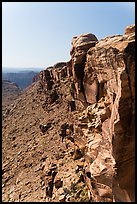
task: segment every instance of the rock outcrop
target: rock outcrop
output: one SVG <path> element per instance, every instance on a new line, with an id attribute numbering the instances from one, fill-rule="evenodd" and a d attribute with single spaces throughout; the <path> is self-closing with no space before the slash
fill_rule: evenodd
<path id="1" fill-rule="evenodd" d="M 135 25 L 126 27 L 124 35 L 111 36 L 98 41 L 95 35 L 87 33 L 77 37 L 73 37 L 72 41 L 71 58 L 70 62 L 65 64 L 59 63 L 44 71 L 44 78 L 42 75 L 42 83 L 43 81 L 45 86 L 47 83 L 47 90 L 51 89 L 54 82 L 66 77 L 71 78 L 75 86 L 76 100 L 80 100 L 86 109 L 79 118 L 79 127 L 85 132 L 87 139 L 87 147 L 88 149 L 86 157 L 92 159 L 92 164 L 88 160 L 89 171 L 96 181 L 96 197 L 93 188 L 89 187 L 90 194 L 94 194 L 94 201 L 102 200 L 107 201 L 125 201 L 134 200 L 134 131 L 135 127 L 134 124 L 135 78 L 135 63 L 134 59 L 135 47 Z M 129 186 L 130 179 L 132 181 Z"/>
<path id="2" fill-rule="evenodd" d="M 53 66 L 47 68 L 43 71 L 40 72 L 36 78 L 38 79 L 36 80 L 40 80 L 42 85 L 43 89 L 47 90 L 51 90 L 54 83 L 55 83 L 60 80 L 65 78 L 69 73 L 67 72 L 69 72 L 69 68 L 66 67 L 67 63 L 65 62 L 60 62 L 58 63 L 57 63 Z"/>
<path id="3" fill-rule="evenodd" d="M 135 127 L 134 123 L 135 119 L 134 113 L 135 111 L 135 55 L 134 57 L 135 49 L 135 29 L 133 25 L 125 29 L 125 35 L 121 36 L 113 36 L 103 39 L 87 51 L 86 62 L 84 69 L 83 85 L 85 93 L 85 97 L 88 103 L 92 104 L 87 107 L 80 119 L 80 123 L 88 124 L 86 128 L 82 128 L 86 133 L 89 140 L 88 147 L 89 148 L 88 153 L 93 160 L 93 164 L 89 164 L 89 168 L 92 176 L 96 179 L 98 192 L 95 202 L 100 199 L 105 201 L 113 198 L 116 201 L 134 201 L 134 176 L 135 171 L 134 160 Z M 99 193 L 103 188 L 108 189 L 106 195 Z"/>
<path id="4" fill-rule="evenodd" d="M 84 70 L 86 59 L 86 55 L 89 48 L 94 47 L 97 42 L 97 39 L 95 35 L 93 34 L 87 33 L 89 34 L 84 34 L 80 36 L 76 37 L 73 37 L 72 42 L 72 48 L 70 54 L 71 54 L 72 62 L 72 67 L 73 81 L 74 79 L 76 89 L 77 97 L 85 106 L 87 105 L 85 97 L 85 90 L 83 86 Z"/>
<path id="5" fill-rule="evenodd" d="M 34 78 L 32 86 L 27 89 L 16 104 L 16 109 L 9 111 L 7 118 L 4 118 L 3 137 L 4 148 L 3 153 L 3 201 L 44 201 L 48 201 L 73 202 L 77 201 L 98 202 L 119 202 L 135 201 L 135 55 L 135 25 L 127 27 L 123 35 L 119 35 L 107 37 L 99 41 L 94 34 L 85 34 L 72 38 L 71 58 L 69 62 L 60 62 L 42 71 Z M 24 184 L 21 181 L 25 182 L 23 175 L 27 175 L 30 170 L 33 178 L 28 178 L 30 183 Z M 31 186 L 29 193 L 24 194 L 21 189 L 28 191 L 27 186 Z M 28 142 L 29 152 L 26 145 L 26 140 Z M 14 125 L 10 126 L 11 120 Z M 26 173 L 21 175 L 20 171 Z M 31 124 L 28 117 L 31 117 Z M 15 158 L 12 164 L 12 157 Z M 11 147 L 8 142 L 12 142 Z M 29 115 L 32 110 L 32 116 Z M 15 154 L 15 148 L 18 155 Z M 13 181 L 16 180 L 16 186 Z M 23 124 L 22 130 L 20 125 Z M 70 107 L 73 103 L 73 107 L 69 108 Z M 36 185 L 39 181 L 39 186 Z M 30 96 L 32 97 L 30 102 Z M 14 190 L 11 190 L 14 186 Z"/>

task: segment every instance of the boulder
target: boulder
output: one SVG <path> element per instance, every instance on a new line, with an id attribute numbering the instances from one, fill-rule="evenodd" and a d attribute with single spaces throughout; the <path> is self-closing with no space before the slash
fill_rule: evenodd
<path id="1" fill-rule="evenodd" d="M 44 133 L 51 127 L 51 123 L 50 122 L 45 125 L 41 124 L 39 126 L 40 130 Z"/>
<path id="2" fill-rule="evenodd" d="M 66 196 L 64 195 L 60 195 L 59 200 L 61 202 L 65 201 Z"/>
<path id="3" fill-rule="evenodd" d="M 125 35 L 128 35 L 132 33 L 135 33 L 135 24 L 129 26 L 127 26 L 125 30 Z"/>
<path id="4" fill-rule="evenodd" d="M 61 178 L 56 178 L 54 182 L 55 186 L 57 189 L 63 186 L 63 180 L 62 182 Z"/>

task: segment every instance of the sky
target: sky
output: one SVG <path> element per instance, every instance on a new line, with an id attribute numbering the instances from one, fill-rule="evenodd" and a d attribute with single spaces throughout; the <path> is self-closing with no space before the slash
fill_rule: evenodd
<path id="1" fill-rule="evenodd" d="M 99 40 L 110 35 L 122 35 L 127 25 L 135 24 L 135 2 L 2 2 L 2 67 L 22 68 L 25 67 L 36 67 L 45 68 L 53 65 L 58 62 L 65 61 L 69 61 L 71 57 L 70 54 L 72 36 L 78 36 L 85 33 L 94 33 Z"/>

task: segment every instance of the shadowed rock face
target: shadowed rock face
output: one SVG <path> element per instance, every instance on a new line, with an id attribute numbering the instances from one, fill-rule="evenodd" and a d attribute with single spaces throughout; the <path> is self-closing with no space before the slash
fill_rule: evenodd
<path id="1" fill-rule="evenodd" d="M 3 139 L 4 143 L 3 176 L 6 187 L 4 189 L 4 201 L 11 200 L 17 200 L 17 193 L 19 190 L 19 201 L 26 201 L 37 201 L 68 201 L 117 202 L 135 201 L 135 123 L 135 55 L 135 25 L 127 26 L 123 35 L 110 36 L 98 41 L 95 35 L 91 34 L 85 34 L 72 38 L 71 58 L 69 62 L 60 62 L 42 71 L 35 77 L 34 82 L 30 88 L 21 96 L 14 109 L 9 111 L 4 121 L 5 122 Z M 36 188 L 31 188 L 29 193 L 23 194 L 27 186 L 18 180 L 24 179 L 23 175 L 29 180 L 32 186 Z M 75 108 L 72 112 L 67 106 L 67 101 L 75 103 Z M 19 152 L 18 161 L 12 161 L 12 157 L 16 157 L 15 149 Z M 42 177 L 42 187 L 37 188 L 37 183 L 40 179 L 36 176 Z M 31 170 L 32 177 L 28 178 L 26 177 Z M 14 185 L 15 190 L 15 194 L 10 190 Z M 24 167 L 27 172 L 20 175 L 20 171 L 25 172 Z M 29 151 L 25 142 L 28 141 Z M 16 185 L 13 182 L 12 178 L 16 180 Z M 11 121 L 15 125 L 11 126 Z M 7 144 L 12 142 L 12 146 Z M 20 157 L 21 150 L 23 153 Z M 34 114 L 30 114 L 32 110 Z M 10 170 L 11 164 L 13 166 Z"/>
<path id="2" fill-rule="evenodd" d="M 121 96 L 119 102 L 119 106 L 118 110 L 120 118 L 119 122 L 115 124 L 114 129 L 115 134 L 113 144 L 113 154 L 116 161 L 117 169 L 117 176 L 116 178 L 119 183 L 119 187 L 126 192 L 129 197 L 129 200 L 134 201 L 135 199 L 134 195 L 135 189 L 135 135 L 135 114 L 134 116 L 135 108 L 135 77 L 134 79 L 135 73 L 135 60 L 134 56 L 135 50 L 135 42 L 130 42 L 124 51 L 124 58 L 125 68 L 121 74 L 120 78 L 121 82 Z"/>

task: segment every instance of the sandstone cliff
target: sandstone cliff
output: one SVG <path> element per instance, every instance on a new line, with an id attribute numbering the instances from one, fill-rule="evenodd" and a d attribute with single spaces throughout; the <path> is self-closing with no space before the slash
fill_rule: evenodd
<path id="1" fill-rule="evenodd" d="M 15 108 L 9 110 L 4 117 L 3 134 L 3 201 L 64 201 L 68 202 L 73 201 L 103 202 L 123 202 L 135 200 L 135 112 L 135 61 L 134 57 L 135 49 L 135 25 L 126 27 L 124 35 L 109 36 L 99 41 L 95 35 L 89 33 L 74 37 L 72 40 L 71 59 L 69 62 L 61 62 L 40 72 L 33 80 L 34 83 L 20 97 L 15 104 Z"/>
<path id="2" fill-rule="evenodd" d="M 86 56 L 86 60 L 83 59 L 83 64 L 85 63 L 82 79 L 82 83 L 85 96 L 84 100 L 92 105 L 89 105 L 80 118 L 80 126 L 84 123 L 87 127 L 82 128 L 89 141 L 88 142 L 88 154 L 93 160 L 93 162 L 88 164 L 90 173 L 96 180 L 96 189 L 98 192 L 94 201 L 98 201 L 103 196 L 110 198 L 113 195 L 115 201 L 127 201 L 134 200 L 134 141 L 134 134 L 135 126 L 134 122 L 135 98 L 135 60 L 134 56 L 135 50 L 135 33 L 134 25 L 126 28 L 124 36 L 112 36 L 101 40 L 93 47 L 88 50 Z M 75 56 L 73 58 L 75 68 L 76 63 Z M 77 71 L 74 72 L 77 76 Z M 103 190 L 105 188 L 108 190 Z"/>

